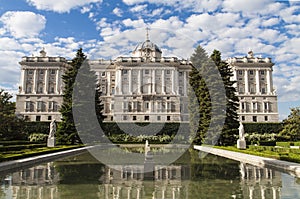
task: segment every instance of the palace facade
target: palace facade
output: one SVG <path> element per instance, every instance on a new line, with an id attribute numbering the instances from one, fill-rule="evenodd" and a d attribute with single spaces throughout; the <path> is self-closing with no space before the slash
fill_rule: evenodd
<path id="1" fill-rule="evenodd" d="M 102 95 L 102 101 L 104 105 L 104 116 L 106 116 L 106 121 L 129 122 L 189 122 L 188 103 L 188 91 L 189 73 L 192 67 L 192 63 L 187 60 L 179 59 L 176 57 L 163 57 L 161 49 L 147 38 L 145 41 L 137 45 L 130 57 L 119 57 L 114 60 L 89 60 L 89 64 L 92 70 L 96 72 L 101 87 Z M 20 63 L 21 67 L 21 78 L 19 92 L 17 95 L 17 108 L 16 112 L 31 121 L 50 121 L 54 119 L 60 122 L 61 116 L 59 112 L 59 108 L 62 103 L 62 97 L 63 83 L 61 77 L 69 66 L 69 61 L 62 57 L 49 57 L 43 49 L 39 56 L 23 57 Z M 227 61 L 232 68 L 234 75 L 233 80 L 237 81 L 236 86 L 238 96 L 240 100 L 240 107 L 239 112 L 240 120 L 244 122 L 278 122 L 277 97 L 272 84 L 272 68 L 273 64 L 270 58 L 255 58 L 252 54 L 242 58 L 229 58 Z"/>

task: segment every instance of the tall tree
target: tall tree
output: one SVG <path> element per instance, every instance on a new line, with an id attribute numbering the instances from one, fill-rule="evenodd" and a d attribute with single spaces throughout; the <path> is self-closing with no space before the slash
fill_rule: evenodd
<path id="1" fill-rule="evenodd" d="M 235 93 L 236 93 L 236 89 L 233 85 L 237 82 L 230 80 L 233 75 L 233 74 L 232 70 L 227 63 L 221 60 L 221 54 L 218 50 L 214 50 L 211 56 L 211 58 L 214 62 L 217 67 L 222 78 L 223 83 L 225 88 L 226 96 L 226 116 L 224 125 L 219 140 L 219 144 L 224 145 L 232 145 L 234 144 L 236 140 L 236 136 L 238 135 L 238 129 L 239 125 L 238 116 L 237 112 L 239 104 L 239 100 Z"/>
<path id="2" fill-rule="evenodd" d="M 83 53 L 82 48 L 81 48 L 77 50 L 77 52 L 75 58 L 73 58 L 70 64 L 70 66 L 62 77 L 62 78 L 64 85 L 63 97 L 63 101 L 62 105 L 60 109 L 60 113 L 62 114 L 62 120 L 60 124 L 58 126 L 57 135 L 57 139 L 58 143 L 65 144 L 70 144 L 81 143 L 81 141 L 76 130 L 72 110 L 72 98 L 74 85 L 78 71 L 81 66 L 86 59 L 86 55 Z"/>
<path id="3" fill-rule="evenodd" d="M 190 125 L 190 141 L 194 144 L 202 144 L 204 140 L 206 131 L 207 131 L 209 126 L 210 120 L 211 105 L 209 92 L 204 79 L 201 72 L 204 64 L 208 61 L 208 57 L 204 49 L 199 45 L 195 50 L 195 51 L 191 58 L 191 62 L 193 63 L 192 70 L 190 73 L 189 84 L 190 85 L 189 90 L 189 109 L 190 115 L 189 113 Z"/>
<path id="4" fill-rule="evenodd" d="M 283 137 L 287 140 L 294 141 L 299 141 L 300 139 L 300 107 L 295 107 L 297 108 L 291 108 L 291 110 L 290 114 L 287 119 L 283 120 L 283 128 L 279 135 Z"/>
<path id="5" fill-rule="evenodd" d="M 15 116 L 15 102 L 12 102 L 11 100 L 13 96 L 7 92 L 6 92 L 2 89 L 0 89 L 0 138 L 3 140 L 15 140 L 26 139 L 27 135 L 22 131 L 22 128 L 23 120 Z"/>
<path id="6" fill-rule="evenodd" d="M 73 104 L 73 112 L 74 120 L 76 124 L 76 127 L 81 139 L 85 143 L 94 143 L 92 142 L 103 143 L 102 137 L 104 134 L 100 133 L 101 129 L 100 128 L 104 118 L 102 112 L 103 114 L 103 106 L 101 98 L 100 99 L 101 94 L 100 87 L 95 71 L 92 71 L 89 64 L 86 59 L 83 64 L 78 73 L 74 87 Z"/>

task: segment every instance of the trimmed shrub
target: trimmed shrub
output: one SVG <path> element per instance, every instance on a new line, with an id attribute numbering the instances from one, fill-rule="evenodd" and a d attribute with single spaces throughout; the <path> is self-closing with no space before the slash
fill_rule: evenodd
<path id="1" fill-rule="evenodd" d="M 283 126 L 283 124 L 281 123 L 243 123 L 245 131 L 245 133 L 251 134 L 252 133 L 264 134 L 265 133 L 269 134 L 273 133 L 277 134 L 282 130 Z"/>

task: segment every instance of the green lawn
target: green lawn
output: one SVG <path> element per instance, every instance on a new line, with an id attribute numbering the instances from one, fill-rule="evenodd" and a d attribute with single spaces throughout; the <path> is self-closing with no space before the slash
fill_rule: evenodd
<path id="1" fill-rule="evenodd" d="M 237 149 L 236 146 L 213 146 L 216 148 L 227 150 L 244 153 L 248 154 L 253 155 L 271 158 L 293 162 L 300 163 L 300 149 L 282 148 L 277 148 L 273 146 L 257 146 L 249 145 L 246 150 Z"/>
<path id="2" fill-rule="evenodd" d="M 29 149 L 25 149 L 12 151 L 1 152 L 0 157 L 0 162 L 25 158 L 39 155 L 57 152 L 66 150 L 78 148 L 83 147 L 83 145 L 60 145 L 62 146 L 51 147 L 53 148 L 45 147 L 41 147 Z"/>

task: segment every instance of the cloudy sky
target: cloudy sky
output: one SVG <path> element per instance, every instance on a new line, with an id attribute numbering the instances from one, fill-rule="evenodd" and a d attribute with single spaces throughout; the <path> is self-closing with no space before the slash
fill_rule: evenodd
<path id="1" fill-rule="evenodd" d="M 278 93 L 280 118 L 285 119 L 289 113 L 289 108 L 299 106 L 300 92 L 300 2 L 293 0 L 288 1 L 264 0 L 0 0 L 0 87 L 12 92 L 16 92 L 20 76 L 20 67 L 18 63 L 22 56 L 38 55 L 39 50 L 44 47 L 50 56 L 63 56 L 71 59 L 78 48 L 82 47 L 90 59 L 98 59 L 102 58 L 109 59 L 122 55 L 128 55 L 137 43 L 145 40 L 146 27 L 150 28 L 150 39 L 163 49 L 164 56 L 176 56 L 182 58 L 189 58 L 197 45 L 202 45 L 210 55 L 213 49 L 221 50 L 223 59 L 236 56 L 245 56 L 247 51 L 252 49 L 256 56 L 264 56 L 271 57 L 275 63 L 274 70 L 274 83 Z"/>

